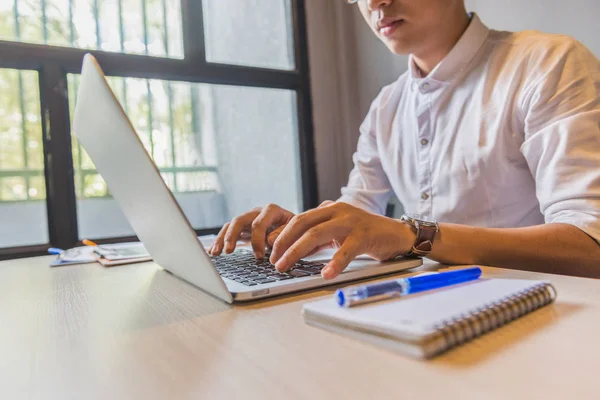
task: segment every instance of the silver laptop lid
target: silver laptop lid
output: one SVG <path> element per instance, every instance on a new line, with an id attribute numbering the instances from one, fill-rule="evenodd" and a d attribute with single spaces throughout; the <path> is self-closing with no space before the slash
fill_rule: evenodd
<path id="1" fill-rule="evenodd" d="M 129 223 L 156 263 L 181 278 L 227 302 L 232 303 L 232 297 L 225 284 L 218 274 L 195 233 L 134 130 L 130 122 L 110 88 L 98 63 L 92 55 L 86 54 L 83 61 L 82 73 L 73 122 L 73 129 L 80 142 L 95 164 L 97 169 L 107 183 L 109 190 L 120 206 Z"/>

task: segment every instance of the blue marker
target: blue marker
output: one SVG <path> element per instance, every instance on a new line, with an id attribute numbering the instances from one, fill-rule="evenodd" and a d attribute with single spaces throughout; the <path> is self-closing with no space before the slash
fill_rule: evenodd
<path id="1" fill-rule="evenodd" d="M 482 275 L 482 270 L 478 267 L 446 272 L 436 274 L 400 279 L 345 289 L 338 289 L 335 294 L 336 299 L 338 304 L 343 307 L 349 307 L 360 304 L 386 299 L 393 297 L 406 295 L 466 282 L 478 279 Z"/>
<path id="2" fill-rule="evenodd" d="M 62 254 L 64 251 L 64 250 L 57 248 L 52 248 L 52 247 L 48 249 L 48 252 L 49 254 L 58 255 Z"/>

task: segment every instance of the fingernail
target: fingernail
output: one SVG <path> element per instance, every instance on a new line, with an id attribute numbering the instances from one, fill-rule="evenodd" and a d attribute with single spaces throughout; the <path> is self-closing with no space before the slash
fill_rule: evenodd
<path id="1" fill-rule="evenodd" d="M 264 252 L 260 251 L 257 251 L 255 254 L 255 258 L 258 259 L 263 259 L 265 255 Z"/>
<path id="2" fill-rule="evenodd" d="M 324 268 L 321 273 L 323 278 L 326 279 L 330 279 L 334 277 L 334 271 L 332 267 L 327 266 L 327 267 Z"/>
<path id="3" fill-rule="evenodd" d="M 284 262 L 281 260 L 275 264 L 275 268 L 280 272 L 283 272 L 285 268 Z"/>

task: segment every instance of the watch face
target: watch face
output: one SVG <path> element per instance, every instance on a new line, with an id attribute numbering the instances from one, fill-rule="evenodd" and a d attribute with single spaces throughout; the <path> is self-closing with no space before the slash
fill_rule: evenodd
<path id="1" fill-rule="evenodd" d="M 436 231 L 438 231 L 439 227 L 438 223 L 434 220 L 430 219 L 424 219 L 422 216 L 414 214 L 405 213 L 400 219 L 408 223 L 415 228 L 420 228 L 418 226 L 435 228 Z"/>
<path id="2" fill-rule="evenodd" d="M 412 219 L 420 221 L 422 223 L 430 224 L 434 224 L 437 222 L 436 221 L 432 219 L 422 215 L 411 213 L 406 213 L 403 215 L 405 215 L 410 219 Z"/>

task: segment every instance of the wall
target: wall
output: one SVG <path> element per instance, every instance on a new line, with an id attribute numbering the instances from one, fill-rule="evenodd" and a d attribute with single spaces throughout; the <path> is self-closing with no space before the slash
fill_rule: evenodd
<path id="1" fill-rule="evenodd" d="M 353 9 L 342 1 L 320 0 L 310 0 L 305 2 L 306 6 L 309 58 L 313 112 L 313 124 L 316 164 L 318 180 L 318 190 L 320 201 L 337 199 L 340 195 L 340 187 L 346 183 L 352 163 L 350 156 L 356 146 L 356 133 L 361 120 L 358 97 L 356 54 L 357 48 L 355 42 L 356 35 L 353 20 Z"/>
<path id="2" fill-rule="evenodd" d="M 598 27 L 598 21 L 600 17 L 600 2 L 596 0 L 504 0 L 500 1 L 490 0 L 467 0 L 467 8 L 478 13 L 486 25 L 493 29 L 515 31 L 533 29 L 545 32 L 565 34 L 575 37 L 593 51 L 596 56 L 600 58 L 600 37 Z"/>

